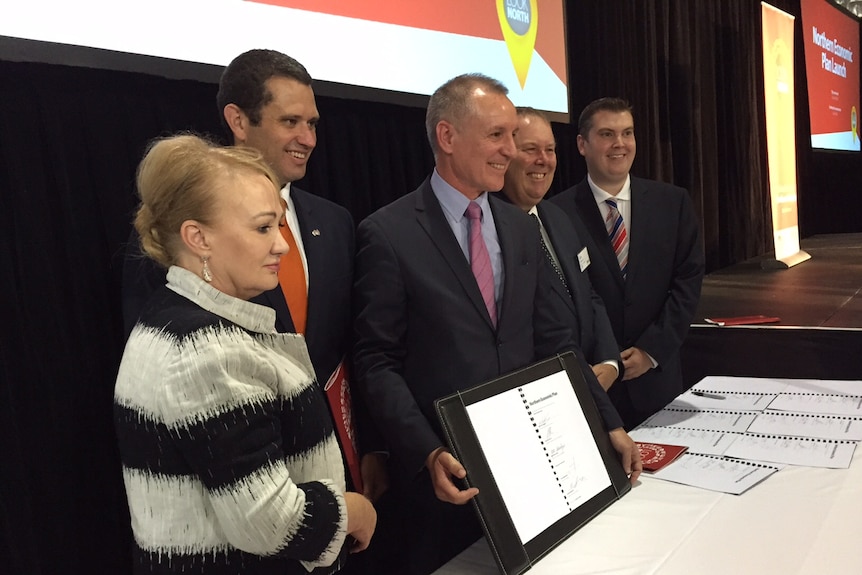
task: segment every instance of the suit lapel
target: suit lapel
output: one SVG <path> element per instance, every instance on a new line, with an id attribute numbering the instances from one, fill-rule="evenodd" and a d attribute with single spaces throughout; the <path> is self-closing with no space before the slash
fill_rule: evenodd
<path id="1" fill-rule="evenodd" d="M 569 251 L 569 246 L 555 233 L 556 227 L 540 202 L 537 206 L 537 210 L 542 223 L 552 245 L 550 246 L 556 254 L 562 272 L 571 289 L 575 287 L 576 276 L 572 266 L 574 262 Z M 572 311 L 576 311 L 574 301 L 570 294 L 566 291 L 565 286 L 560 281 L 552 281 L 552 287 L 562 298 L 571 309 Z M 552 265 L 549 261 L 547 265 Z"/>
<path id="2" fill-rule="evenodd" d="M 650 216 L 650 202 L 648 198 L 650 191 L 642 181 L 631 178 L 631 200 L 629 242 L 629 254 L 626 285 L 633 285 L 633 280 L 641 270 L 639 265 L 648 263 L 648 258 L 639 257 L 638 249 L 649 245 L 649 241 L 645 236 L 650 233 L 649 222 L 653 220 Z M 637 225 L 634 224 L 637 217 Z"/>
<path id="3" fill-rule="evenodd" d="M 576 202 L 579 210 L 584 216 L 584 223 L 598 248 L 600 257 L 611 271 L 620 289 L 624 291 L 625 285 L 616 255 L 610 243 L 604 221 L 588 183 L 585 178 L 577 187 Z"/>
<path id="4" fill-rule="evenodd" d="M 512 239 L 514 235 L 511 222 L 499 205 L 500 200 L 493 194 L 488 194 L 489 205 L 493 214 L 503 261 L 503 291 L 501 304 L 498 308 L 498 328 L 506 317 L 506 310 L 510 309 L 517 290 L 515 278 L 517 251 Z"/>
<path id="5" fill-rule="evenodd" d="M 320 225 L 316 218 L 312 208 L 305 200 L 302 190 L 293 189 L 291 193 L 294 206 L 299 223 L 300 233 L 306 258 L 308 272 L 309 296 L 308 304 L 310 317 L 313 303 L 312 293 L 316 290 L 313 289 L 319 275 L 320 257 L 320 247 L 319 242 L 315 241 L 321 232 Z"/>
<path id="6" fill-rule="evenodd" d="M 421 187 L 416 202 L 417 219 L 419 224 L 426 232 L 452 270 L 468 297 L 478 311 L 485 319 L 488 325 L 493 329 L 490 318 L 474 276 L 461 248 L 456 239 L 430 184 L 430 180 L 426 180 Z"/>

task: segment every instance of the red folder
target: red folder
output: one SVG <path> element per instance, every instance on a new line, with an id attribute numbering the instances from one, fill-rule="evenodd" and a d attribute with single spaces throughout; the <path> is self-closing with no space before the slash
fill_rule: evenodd
<path id="1" fill-rule="evenodd" d="M 348 373 L 343 359 L 328 380 L 324 388 L 333 418 L 339 442 L 343 451 L 353 483 L 353 488 L 361 494 L 363 489 L 360 470 L 360 459 L 357 448 L 355 427 Z"/>
<path id="2" fill-rule="evenodd" d="M 655 472 L 673 461 L 689 448 L 686 446 L 681 446 L 664 444 L 646 443 L 636 442 L 642 459 L 643 470 L 649 472 Z"/>
<path id="3" fill-rule="evenodd" d="M 705 321 L 709 323 L 721 326 L 725 326 L 748 325 L 759 324 L 776 323 L 781 321 L 779 317 L 762 315 L 752 315 L 748 316 L 741 316 L 718 318 L 705 318 Z"/>

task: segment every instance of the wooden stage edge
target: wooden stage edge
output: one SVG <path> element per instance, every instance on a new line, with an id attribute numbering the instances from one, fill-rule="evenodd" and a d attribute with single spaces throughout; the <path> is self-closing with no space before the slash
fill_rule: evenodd
<path id="1" fill-rule="evenodd" d="M 699 307 L 681 353 L 686 384 L 692 385 L 707 375 L 827 379 L 862 379 L 862 365 L 858 357 L 862 351 L 862 234 L 835 234 L 811 237 L 801 242 L 801 248 L 812 256 L 810 260 L 785 270 L 763 269 L 761 263 L 770 256 L 762 256 L 710 274 L 705 278 Z M 704 318 L 718 318 L 759 315 L 779 317 L 780 321 L 774 324 L 753 326 L 717 326 L 706 323 Z"/>

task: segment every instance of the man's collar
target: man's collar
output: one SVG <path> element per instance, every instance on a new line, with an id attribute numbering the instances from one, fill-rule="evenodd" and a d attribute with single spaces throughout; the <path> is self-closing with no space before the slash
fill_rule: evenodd
<path id="1" fill-rule="evenodd" d="M 626 180 L 618 193 L 614 196 L 598 186 L 588 173 L 587 178 L 588 184 L 597 202 L 603 202 L 609 199 L 616 199 L 624 201 L 629 201 L 631 198 L 631 179 L 630 175 L 627 175 Z"/>
<path id="2" fill-rule="evenodd" d="M 280 190 L 280 197 L 290 204 L 290 198 L 291 182 L 287 182 Z"/>
<path id="3" fill-rule="evenodd" d="M 452 186 L 441 177 L 435 168 L 431 176 L 430 181 L 431 187 L 434 194 L 449 219 L 456 222 L 460 222 L 471 200 Z M 483 213 L 487 213 L 487 208 L 489 207 L 488 192 L 483 192 L 475 201 L 479 204 L 482 209 Z"/>

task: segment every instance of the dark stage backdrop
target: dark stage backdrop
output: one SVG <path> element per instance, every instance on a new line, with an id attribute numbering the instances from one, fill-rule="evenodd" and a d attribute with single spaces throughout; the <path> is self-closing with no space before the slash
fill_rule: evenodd
<path id="1" fill-rule="evenodd" d="M 121 260 L 135 203 L 133 172 L 149 139 L 182 130 L 219 133 L 214 85 L 118 72 L 0 61 L 0 318 L 0 455 L 0 573 L 125 573 L 130 571 L 131 535 L 112 423 L 111 394 L 123 344 L 120 299 Z M 770 250 L 760 55 L 759 1 L 751 0 L 713 2 L 617 0 L 568 2 L 571 97 L 575 114 L 590 100 L 605 95 L 622 95 L 634 104 L 638 145 L 635 174 L 671 181 L 690 190 L 702 222 L 709 270 L 717 269 Z M 320 98 L 321 121 L 318 144 L 302 187 L 347 206 L 357 220 L 417 186 L 433 164 L 424 134 L 424 110 L 333 98 Z M 800 208 L 803 234 L 862 231 L 859 223 L 862 170 L 859 156 L 815 154 L 805 148 L 807 138 L 800 136 Z M 585 175 L 572 125 L 554 125 L 559 143 L 559 165 L 554 192 L 575 184 Z M 775 5 L 799 16 L 798 0 Z M 800 114 L 798 134 L 805 134 L 807 120 Z M 797 108 L 804 109 L 804 93 L 798 94 Z"/>

